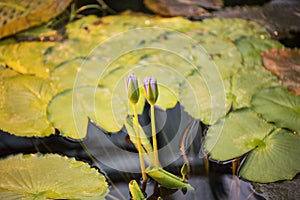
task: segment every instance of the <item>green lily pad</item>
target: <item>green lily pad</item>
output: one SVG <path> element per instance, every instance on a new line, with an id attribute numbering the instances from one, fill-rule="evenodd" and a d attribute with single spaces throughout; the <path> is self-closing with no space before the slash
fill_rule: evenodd
<path id="1" fill-rule="evenodd" d="M 108 192 L 108 186 L 103 175 L 92 168 L 87 164 L 81 161 L 77 161 L 73 158 L 69 158 L 53 154 L 48 154 L 44 155 L 38 154 L 31 154 L 29 155 L 21 155 L 11 156 L 4 159 L 0 160 L 1 175 L 0 186 L 0 196 L 5 199 L 104 199 Z"/>
<path id="2" fill-rule="evenodd" d="M 227 38 L 233 41 L 246 36 L 253 36 L 265 38 L 270 38 L 269 33 L 261 26 L 255 22 L 245 20 L 241 19 L 223 19 L 216 18 L 212 19 L 207 19 L 202 22 L 203 23 L 195 24 L 195 28 L 204 32 L 208 32 L 213 34 L 221 38 Z"/>
<path id="3" fill-rule="evenodd" d="M 53 126 L 59 130 L 63 136 L 70 137 L 74 139 L 81 139 L 86 136 L 89 118 L 95 123 L 108 132 L 118 132 L 122 127 L 127 115 L 127 104 L 123 105 L 117 95 L 114 95 L 106 88 L 81 87 L 83 88 L 77 88 L 73 90 L 67 90 L 55 96 L 48 105 L 48 118 L 53 124 Z"/>
<path id="4" fill-rule="evenodd" d="M 284 89 L 280 87 L 272 88 L 263 90 L 254 95 L 252 102 L 254 110 L 262 115 L 267 121 L 274 122 L 279 127 L 283 127 L 288 128 L 295 131 L 300 132 L 300 96 L 295 96 L 297 95 L 290 94 Z"/>
<path id="5" fill-rule="evenodd" d="M 207 134 L 205 138 L 205 148 L 209 153 L 211 158 L 215 160 L 221 161 L 225 161 L 241 156 L 255 148 L 257 146 L 264 146 L 264 139 L 274 128 L 273 126 L 267 123 L 257 116 L 257 114 L 249 110 L 240 110 L 242 111 L 233 112 L 224 118 L 214 125 L 209 128 Z"/>
<path id="6" fill-rule="evenodd" d="M 186 33 L 194 39 L 194 40 L 198 41 L 198 45 L 203 47 L 204 49 L 208 54 L 217 66 L 220 73 L 220 74 L 224 80 L 225 79 L 231 76 L 236 73 L 239 68 L 243 66 L 241 65 L 242 61 L 242 58 L 240 53 L 235 46 L 230 40 L 219 38 L 213 35 L 209 34 L 204 34 L 196 30 L 191 31 Z"/>
<path id="7" fill-rule="evenodd" d="M 240 171 L 239 176 L 251 181 L 264 183 L 269 182 L 274 182 L 279 180 L 292 179 L 296 174 L 300 172 L 300 156 L 299 158 L 300 150 L 300 134 L 295 134 L 283 129 L 278 129 L 270 134 L 264 141 L 264 145 L 259 146 L 252 151 L 247 157 L 245 162 L 244 162 Z"/>
<path id="8" fill-rule="evenodd" d="M 18 136 L 28 136 L 26 137 L 35 136 L 47 136 L 54 133 L 54 130 L 51 124 L 47 119 L 47 115 L 46 111 L 47 105 L 51 99 L 53 94 L 53 90 L 48 81 L 43 79 L 31 76 L 20 75 L 16 75 L 6 79 L 3 82 L 0 88 L 0 127 L 2 130 Z"/>
<path id="9" fill-rule="evenodd" d="M 219 84 L 224 87 L 220 89 L 218 84 L 212 84 L 208 85 L 207 80 L 200 75 L 196 76 L 197 75 L 193 75 L 188 77 L 185 82 L 181 85 L 180 89 L 180 93 L 179 100 L 183 106 L 186 112 L 195 118 L 199 119 L 206 124 L 213 124 L 221 118 L 226 115 L 230 108 L 231 104 L 230 99 L 226 98 L 226 88 L 228 88 L 228 81 L 225 81 Z"/>
<path id="10" fill-rule="evenodd" d="M 51 74 L 50 79 L 54 86 L 57 92 L 57 93 L 62 92 L 66 90 L 74 88 L 76 82 L 76 87 L 89 86 L 97 86 L 98 82 L 98 76 L 100 76 L 101 72 L 98 67 L 99 63 L 101 63 L 101 59 L 93 60 L 86 58 L 88 59 L 84 59 L 78 58 L 80 59 L 71 60 L 64 63 L 60 65 L 51 71 Z"/>
<path id="11" fill-rule="evenodd" d="M 44 64 L 43 54 L 47 51 L 46 50 L 55 44 L 51 42 L 24 42 L 20 43 L 6 45 L 0 45 L 0 60 L 3 60 L 6 64 L 8 66 L 14 70 L 23 74 L 35 75 L 39 77 L 45 78 L 49 77 L 52 66 Z"/>
<path id="12" fill-rule="evenodd" d="M 264 88 L 271 87 L 280 86 L 280 84 L 276 77 L 267 71 L 262 67 L 244 67 L 239 70 L 232 78 L 232 92 L 234 96 L 233 109 L 238 109 L 247 107 L 251 107 L 251 99 L 253 95 Z"/>
<path id="13" fill-rule="evenodd" d="M 251 37 L 247 37 L 239 39 L 240 40 L 235 41 L 235 44 L 242 55 L 243 60 L 243 64 L 246 66 L 253 66 L 257 65 L 258 66 L 263 66 L 262 61 L 261 52 L 274 48 L 282 48 L 283 46 L 282 44 L 277 41 L 264 37 L 257 37 L 253 36 Z"/>

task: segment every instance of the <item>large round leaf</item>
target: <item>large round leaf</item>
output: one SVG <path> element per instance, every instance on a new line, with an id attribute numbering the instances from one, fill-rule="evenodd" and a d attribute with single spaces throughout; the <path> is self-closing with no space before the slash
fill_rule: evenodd
<path id="1" fill-rule="evenodd" d="M 97 199 L 104 199 L 104 198 L 108 192 L 108 187 L 104 176 L 84 162 L 78 161 L 72 158 L 63 157 L 58 155 L 52 154 L 40 155 L 42 154 L 32 154 L 28 155 L 21 155 L 11 156 L 5 159 L 0 160 L 0 167 L 1 169 L 0 174 L 1 178 L 0 183 L 0 194 L 1 198 L 9 200 L 18 199 Z"/>
<path id="2" fill-rule="evenodd" d="M 220 84 L 222 84 L 223 88 L 219 88 L 218 85 L 213 84 L 209 84 L 205 78 L 198 73 L 198 77 L 195 73 L 194 75 L 187 78 L 180 88 L 180 102 L 184 108 L 189 114 L 195 118 L 199 119 L 206 124 L 213 124 L 225 115 L 227 111 L 229 111 L 231 104 L 230 99 L 226 98 L 227 89 L 229 88 L 228 81 L 224 81 Z"/>
<path id="3" fill-rule="evenodd" d="M 276 77 L 267 71 L 262 67 L 244 67 L 239 70 L 239 72 L 235 74 L 232 78 L 232 92 L 235 98 L 234 99 L 233 108 L 235 109 L 239 109 L 245 107 L 250 107 L 251 105 L 251 101 L 252 95 L 264 88 L 269 87 L 279 86 L 280 84 Z"/>
<path id="4" fill-rule="evenodd" d="M 256 182 L 272 182 L 280 180 L 291 179 L 298 173 L 300 172 L 300 134 L 295 134 L 283 129 L 278 129 L 272 133 L 263 141 L 263 145 L 261 145 L 254 149 L 247 157 L 245 162 L 240 170 L 239 175 L 244 178 Z"/>
<path id="5" fill-rule="evenodd" d="M 2 130 L 18 136 L 47 136 L 55 132 L 51 124 L 47 119 L 47 115 L 46 111 L 47 105 L 52 97 L 53 91 L 48 81 L 32 76 L 17 75 L 10 78 L 5 79 L 2 84 L 0 88 L 0 128 Z"/>
<path id="6" fill-rule="evenodd" d="M 243 64 L 246 66 L 262 66 L 262 59 L 260 53 L 263 51 L 274 48 L 279 48 L 283 46 L 283 45 L 276 41 L 269 38 L 251 36 L 253 37 L 248 37 L 242 38 L 236 41 L 235 42 L 236 45 L 239 51 L 241 52 L 243 60 Z"/>
<path id="7" fill-rule="evenodd" d="M 222 119 L 217 123 L 209 128 L 207 134 L 205 138 L 205 148 L 209 153 L 211 158 L 220 161 L 226 161 L 243 155 L 251 150 L 257 146 L 263 145 L 263 140 L 274 128 L 273 126 L 267 123 L 257 116 L 257 114 L 249 110 L 240 110 L 242 111 L 232 112 L 226 117 Z"/>
<path id="8" fill-rule="evenodd" d="M 252 102 L 254 110 L 259 113 L 268 121 L 274 122 L 279 127 L 283 127 L 288 128 L 295 131 L 300 132 L 300 96 L 293 95 L 288 93 L 284 88 L 279 87 L 277 88 L 273 88 L 265 89 L 257 93 L 253 98 Z"/>
<path id="9" fill-rule="evenodd" d="M 199 46 L 202 46 L 207 53 L 217 66 L 217 68 L 219 71 L 222 78 L 225 79 L 231 76 L 236 73 L 238 69 L 243 65 L 241 65 L 242 61 L 242 58 L 240 53 L 235 46 L 230 40 L 219 38 L 213 35 L 209 34 L 204 34 L 196 30 L 192 30 L 194 31 L 187 32 L 187 34 L 197 41 Z M 205 66 L 205 64 L 202 65 Z"/>
<path id="10" fill-rule="evenodd" d="M 125 104 L 120 99 L 117 94 L 113 95 L 107 88 L 81 87 L 83 88 L 77 88 L 73 90 L 68 90 L 57 95 L 52 99 L 48 107 L 48 117 L 55 127 L 60 131 L 63 136 L 70 137 L 76 139 L 81 139 L 86 136 L 89 118 L 102 128 L 109 132 L 118 132 L 122 127 L 126 118 L 127 113 L 127 101 Z"/>
<path id="11" fill-rule="evenodd" d="M 270 38 L 269 34 L 268 33 L 265 29 L 255 22 L 248 21 L 241 19 L 223 19 L 216 18 L 212 19 L 207 19 L 202 22 L 203 23 L 195 24 L 197 29 L 203 30 L 203 32 L 209 32 L 218 36 L 219 37 L 223 38 L 227 38 L 233 41 L 246 36 L 254 36 L 259 37 Z"/>
<path id="12" fill-rule="evenodd" d="M 50 74 L 50 71 L 53 66 L 45 65 L 43 58 L 43 54 L 47 51 L 46 50 L 55 44 L 51 42 L 21 42 L 23 43 L 18 43 L 6 45 L 0 45 L 0 60 L 3 60 L 9 67 L 18 72 L 25 74 L 35 75 L 39 77 L 48 78 Z"/>

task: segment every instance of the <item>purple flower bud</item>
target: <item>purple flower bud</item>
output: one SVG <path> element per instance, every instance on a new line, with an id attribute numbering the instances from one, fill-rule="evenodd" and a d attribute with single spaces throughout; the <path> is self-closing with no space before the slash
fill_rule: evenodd
<path id="1" fill-rule="evenodd" d="M 129 75 L 127 81 L 127 86 L 128 98 L 132 103 L 136 104 L 138 102 L 139 98 L 139 88 L 137 79 L 134 73 L 133 73 Z"/>
<path id="2" fill-rule="evenodd" d="M 152 105 L 154 105 L 156 103 L 158 96 L 158 89 L 157 82 L 154 78 L 150 77 L 149 77 L 144 80 L 145 95 L 148 102 Z"/>

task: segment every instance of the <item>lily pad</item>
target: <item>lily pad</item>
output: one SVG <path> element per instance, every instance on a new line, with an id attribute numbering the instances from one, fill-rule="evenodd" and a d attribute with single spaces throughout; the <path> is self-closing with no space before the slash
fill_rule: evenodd
<path id="1" fill-rule="evenodd" d="M 226 38 L 232 41 L 235 41 L 241 38 L 246 37 L 252 36 L 266 38 L 270 38 L 269 33 L 261 26 L 255 22 L 241 19 L 226 19 L 215 18 L 211 19 L 207 19 L 203 21 L 203 22 L 199 24 L 195 24 L 198 30 L 202 30 L 204 32 L 208 32 L 222 38 Z"/>
<path id="2" fill-rule="evenodd" d="M 55 88 L 57 93 L 59 93 L 69 89 L 71 89 L 75 86 L 75 82 L 79 82 L 78 83 L 75 87 L 89 86 L 97 86 L 98 82 L 98 77 L 100 76 L 101 72 L 101 71 L 98 67 L 99 63 L 102 63 L 101 59 L 92 60 L 88 58 L 84 59 L 78 58 L 80 59 L 71 60 L 64 63 L 58 66 L 54 69 L 51 72 L 50 79 L 53 84 Z"/>
<path id="3" fill-rule="evenodd" d="M 252 36 L 254 37 L 248 37 L 242 38 L 234 42 L 240 52 L 242 56 L 244 65 L 247 66 L 253 67 L 254 66 L 262 66 L 262 59 L 260 53 L 263 51 L 274 48 L 279 48 L 283 47 L 283 45 L 276 41 L 271 39 L 264 36 L 258 37 Z"/>
<path id="4" fill-rule="evenodd" d="M 254 95 L 252 102 L 254 110 L 262 115 L 267 121 L 274 122 L 279 127 L 283 127 L 288 128 L 295 131 L 300 132 L 300 96 L 295 96 L 297 95 L 290 94 L 284 89 L 280 87 L 276 87 L 278 88 L 273 88 L 265 89 L 261 91 Z"/>
<path id="5" fill-rule="evenodd" d="M 212 60 L 217 66 L 220 74 L 223 79 L 225 79 L 231 76 L 236 73 L 239 68 L 242 67 L 242 58 L 240 53 L 236 47 L 230 40 L 226 39 L 219 38 L 213 35 L 209 34 L 204 34 L 195 30 L 194 31 L 190 31 L 185 34 L 187 34 L 191 37 L 198 42 L 198 45 L 203 47 Z M 205 66 L 205 64 L 202 65 Z"/>
<path id="6" fill-rule="evenodd" d="M 0 126 L 2 130 L 18 136 L 41 136 L 47 136 L 55 132 L 51 124 L 47 119 L 47 115 L 46 111 L 47 105 L 51 99 L 53 94 L 53 90 L 50 85 L 49 81 L 39 78 L 31 76 L 20 75 L 16 75 L 6 79 L 3 83 L 0 88 Z"/>
<path id="7" fill-rule="evenodd" d="M 48 154 L 44 155 L 38 154 L 31 154 L 29 155 L 21 155 L 11 156 L 4 159 L 0 160 L 1 175 L 0 186 L 0 196 L 5 199 L 104 199 L 108 192 L 108 186 L 105 180 L 105 177 L 87 164 L 81 161 L 77 161 L 73 158 L 69 158 L 53 154 Z"/>
<path id="8" fill-rule="evenodd" d="M 261 145 L 256 148 L 247 156 L 246 160 L 243 164 L 241 169 L 239 175 L 244 178 L 251 181 L 264 183 L 269 182 L 274 182 L 279 180 L 292 179 L 296 174 L 300 172 L 300 156 L 299 158 L 300 150 L 300 134 L 294 134 L 286 130 L 282 129 L 278 129 L 269 135 L 264 141 L 264 145 Z"/>
<path id="9" fill-rule="evenodd" d="M 210 159 L 211 158 L 218 161 L 226 161 L 243 155 L 258 146 L 264 146 L 264 139 L 275 127 L 267 123 L 262 119 L 257 116 L 257 114 L 249 110 L 240 110 L 242 111 L 233 112 L 224 118 L 214 125 L 209 128 L 207 134 L 205 138 L 205 148 L 210 155 Z"/>
<path id="10" fill-rule="evenodd" d="M 70 137 L 74 139 L 82 139 L 87 135 L 88 120 L 89 118 L 103 129 L 109 132 L 118 132 L 122 127 L 126 118 L 127 113 L 127 104 L 123 105 L 117 95 L 113 96 L 111 92 L 106 88 L 83 87 L 81 88 L 77 88 L 65 91 L 55 96 L 51 101 L 48 107 L 48 119 L 52 122 L 54 127 L 60 130 L 61 134 L 66 137 Z M 120 104 L 113 104 L 118 103 Z"/>
<path id="11" fill-rule="evenodd" d="M 39 77 L 45 78 L 49 77 L 52 66 L 50 65 L 45 65 L 44 62 L 43 55 L 46 51 L 46 50 L 55 44 L 51 42 L 21 42 L 23 43 L 18 43 L 6 45 L 0 45 L 0 60 L 4 60 L 5 64 L 14 70 L 23 74 L 35 75 Z"/>
<path id="12" fill-rule="evenodd" d="M 298 95 L 300 95 L 300 50 L 298 49 L 290 49 L 287 48 L 283 49 L 274 49 L 263 52 L 261 54 L 263 58 L 263 63 L 265 68 L 274 74 L 282 81 L 282 85 L 286 88 Z"/>
<path id="13" fill-rule="evenodd" d="M 247 107 L 251 107 L 251 99 L 253 95 L 264 88 L 271 87 L 280 86 L 280 84 L 276 77 L 267 71 L 262 67 L 242 67 L 232 78 L 232 92 L 234 96 L 233 109 L 238 109 Z"/>
<path id="14" fill-rule="evenodd" d="M 220 83 L 223 88 L 219 88 L 219 84 L 208 84 L 207 80 L 198 73 L 198 76 L 194 75 L 187 78 L 180 88 L 179 102 L 181 103 L 185 110 L 187 112 L 196 119 L 200 119 L 203 123 L 208 124 L 213 124 L 221 118 L 226 115 L 230 108 L 231 104 L 230 99 L 226 98 L 226 92 L 227 94 L 226 88 L 228 88 L 227 81 Z"/>

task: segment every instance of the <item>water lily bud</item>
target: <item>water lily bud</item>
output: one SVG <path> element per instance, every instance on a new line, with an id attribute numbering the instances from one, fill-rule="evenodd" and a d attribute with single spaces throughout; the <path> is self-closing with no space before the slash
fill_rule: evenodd
<path id="1" fill-rule="evenodd" d="M 127 81 L 127 86 L 128 98 L 131 102 L 135 104 L 137 103 L 139 99 L 139 94 L 140 96 L 139 91 L 138 82 L 136 77 L 134 73 L 133 73 L 129 75 Z"/>
<path id="2" fill-rule="evenodd" d="M 158 89 L 157 82 L 154 78 L 150 77 L 149 77 L 144 80 L 144 85 L 146 98 L 151 105 L 154 105 L 156 103 L 158 96 L 159 92 L 158 94 Z"/>

